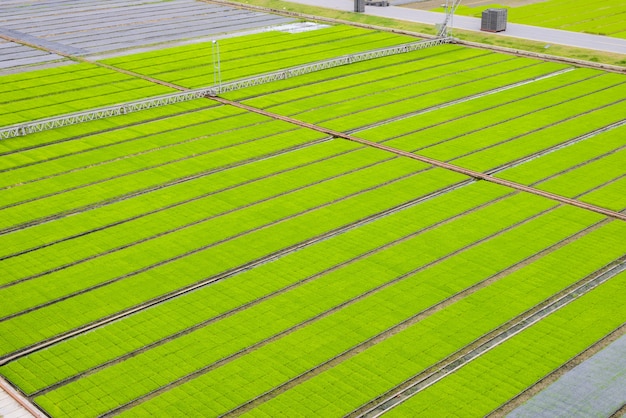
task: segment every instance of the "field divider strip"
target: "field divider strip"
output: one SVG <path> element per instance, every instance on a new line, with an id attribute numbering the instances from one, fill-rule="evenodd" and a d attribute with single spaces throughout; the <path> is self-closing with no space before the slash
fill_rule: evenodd
<path id="1" fill-rule="evenodd" d="M 465 136 L 477 133 L 483 130 L 487 129 L 531 115 L 587 96 L 588 94 L 569 98 L 561 102 L 552 104 L 539 108 L 489 124 L 439 141 L 422 147 L 410 150 L 410 152 L 414 153 L 461 138 Z M 446 162 L 450 162 L 506 143 L 511 142 L 528 135 L 533 134 L 579 117 L 593 112 L 622 102 L 626 99 L 621 99 L 581 113 L 569 116 L 565 118 L 533 129 L 514 136 L 499 142 L 476 149 L 455 157 Z M 379 142 L 384 143 L 403 136 L 396 136 Z M 595 93 L 611 88 L 607 87 L 594 92 Z M 599 129 L 609 130 L 604 127 Z M 487 170 L 486 173 L 491 173 Z"/>
<path id="2" fill-rule="evenodd" d="M 71 215 L 84 212 L 131 198 L 168 187 L 200 178 L 235 167 L 247 164 L 253 162 L 261 161 L 270 158 L 331 140 L 331 136 L 297 145 L 240 161 L 217 168 L 204 171 L 172 180 L 153 186 L 102 201 L 67 210 L 62 212 L 9 227 L 0 230 L 0 235 L 2 235 L 44 223 L 52 221 Z"/>
<path id="3" fill-rule="evenodd" d="M 353 347 L 276 387 L 246 402 L 222 415 L 223 416 L 239 415 L 253 409 L 256 405 L 267 401 L 279 395 L 292 387 L 320 374 L 326 370 L 335 366 L 372 346 L 389 338 L 423 319 L 492 284 L 504 277 L 524 267 L 565 246 L 569 243 L 596 230 L 609 223 L 611 219 L 605 218 L 573 234 L 563 238 L 557 242 L 503 269 L 476 283 L 417 313 L 384 331 Z M 452 253 L 452 255 L 462 252 L 473 247 L 478 244 L 533 220 L 563 206 L 560 204 L 546 209 L 504 229 Z M 485 337 L 483 336 L 445 358 L 450 358 L 460 353 Z M 435 264 L 449 257 L 450 254 L 424 267 Z M 515 191 L 495 200 L 500 200 L 519 192 Z M 427 371 L 434 369 L 437 365 L 428 367 Z M 491 201 L 480 206 L 487 206 L 495 201 Z M 485 335 L 491 335 L 497 331 L 493 331 Z M 418 268 L 414 272 L 422 269 Z M 550 300 L 556 296 L 551 296 Z M 517 318 L 524 314 L 519 314 Z"/>
<path id="4" fill-rule="evenodd" d="M 583 111 L 582 113 L 571 115 L 563 119 L 547 124 L 514 136 L 499 142 L 478 148 L 455 157 L 448 161 L 453 161 L 502 145 L 519 139 L 529 135 L 535 134 L 544 130 L 552 128 L 566 122 L 574 120 L 580 117 L 621 103 L 626 102 L 626 99 L 620 99 L 613 102 L 607 103 L 595 108 Z M 540 110 L 531 112 L 522 116 L 532 115 Z M 549 106 L 545 109 L 553 107 L 554 106 Z M 495 126 L 499 124 L 499 123 L 492 125 Z M 421 148 L 426 150 L 427 147 Z M 441 141 L 446 143 L 447 141 Z M 517 118 L 512 118 L 513 120 Z M 459 136 L 464 136 L 465 134 Z"/>
<path id="5" fill-rule="evenodd" d="M 150 307 L 190 292 L 205 286 L 267 263 L 282 257 L 288 254 L 322 241 L 334 236 L 370 223 L 375 220 L 392 214 L 471 183 L 473 179 L 468 179 L 441 188 L 436 191 L 362 218 L 356 221 L 274 252 L 239 266 L 163 295 L 148 301 L 100 319 L 32 345 L 12 352 L 0 357 L 0 367 L 23 356 L 43 349 L 62 341 L 99 327 Z"/>
<path id="6" fill-rule="evenodd" d="M 387 65 L 382 64 L 377 66 L 371 65 L 366 68 L 347 73 L 311 81 L 307 86 L 314 86 L 333 81 L 339 81 L 343 79 L 379 71 L 384 70 L 398 70 L 394 67 L 410 64 L 414 64 L 434 57 L 438 57 L 453 53 L 450 51 L 445 51 L 423 57 L 410 57 L 405 60 Z M 266 96 L 270 94 L 285 92 L 294 89 L 302 88 L 304 84 L 300 84 L 276 89 L 269 92 L 256 93 L 250 96 L 238 98 L 239 101 L 246 101 Z M 420 71 L 427 70 L 431 70 L 446 64 L 436 63 L 429 66 L 420 67 Z M 394 73 L 393 77 L 400 76 L 405 76 L 416 71 L 412 69 Z M 337 92 L 343 90 L 343 86 L 338 88 L 325 89 L 325 93 L 332 92 Z M 478 57 L 485 56 L 491 52 L 485 51 L 483 54 L 475 56 Z M 316 96 L 312 94 L 301 98 L 309 98 Z"/>
<path id="7" fill-rule="evenodd" d="M 537 195 L 569 205 L 574 206 L 591 211 L 623 221 L 626 221 L 626 214 L 618 212 L 545 191 L 540 190 L 515 182 L 495 177 L 488 174 L 465 168 L 449 163 L 398 149 L 354 136 L 289 117 L 269 112 L 240 103 L 219 97 L 212 97 L 210 98 L 221 103 L 239 107 L 253 112 L 257 112 L 270 117 L 286 121 L 336 137 L 345 139 L 416 160 L 478 179 L 487 181 L 533 194 Z"/>
<path id="8" fill-rule="evenodd" d="M 588 92 L 580 96 L 570 97 L 563 101 L 538 108 L 488 124 L 480 127 L 439 141 L 410 151 L 413 152 L 439 145 L 472 134 L 476 133 L 489 128 L 527 116 L 531 115 L 538 112 L 555 107 L 586 96 Z M 494 106 L 442 122 L 404 133 L 403 134 L 390 137 L 380 142 L 383 143 L 396 139 L 402 138 L 430 128 L 440 126 L 453 121 L 462 119 L 469 116 L 473 116 L 501 106 L 500 104 Z M 541 91 L 541 92 L 505 103 L 504 105 L 512 104 L 525 99 L 543 94 L 547 91 Z M 513 140 L 522 136 L 544 129 L 553 125 L 553 124 L 544 126 L 509 139 Z M 369 129 L 369 127 L 365 127 L 346 132 L 349 133 L 363 131 Z M 579 116 L 575 115 L 559 121 L 559 123 Z M 608 89 L 608 87 L 592 92 L 595 93 Z M 469 153 L 454 158 L 456 159 L 470 154 Z M 548 91 L 556 90 L 557 88 Z"/>
<path id="9" fill-rule="evenodd" d="M 399 391 L 388 394 L 384 401 L 373 408 L 357 414 L 347 416 L 354 416 L 372 418 L 379 417 L 407 400 L 417 393 L 441 380 L 475 359 L 488 352 L 546 317 L 552 313 L 566 306 L 573 301 L 586 294 L 612 278 L 616 275 L 626 270 L 626 260 L 623 256 L 618 262 L 614 262 L 595 272 L 566 289 L 565 291 L 551 297 L 543 305 L 530 310 L 508 322 L 505 329 L 498 328 L 498 333 L 485 341 L 478 340 L 479 345 L 452 361 L 448 358 L 439 364 L 436 371 L 420 378 L 409 386 Z"/>
<path id="10" fill-rule="evenodd" d="M 501 279 L 511 272 L 520 268 L 563 246 L 574 237 L 585 235 L 606 222 L 601 221 L 576 233 L 572 236 L 567 237 L 522 260 L 517 262 L 490 276 L 422 310 L 381 332 L 331 358 L 262 394 L 219 416 L 223 417 L 238 416 L 251 410 L 257 406 L 274 398 L 294 387 L 312 378 L 363 352 L 373 346 L 392 337 L 405 329 L 446 308 L 464 298 L 475 293 Z M 440 262 L 452 256 L 470 249 L 479 244 L 535 219 L 562 206 L 556 205 L 509 226 L 502 230 L 445 256 L 438 260 L 406 274 L 413 274 Z"/>
<path id="11" fill-rule="evenodd" d="M 365 127 L 358 128 L 348 131 L 350 134 L 380 126 L 396 121 L 454 105 L 504 91 L 534 82 L 549 78 L 572 71 L 573 67 L 519 82 L 492 90 L 442 104 L 425 109 L 389 119 L 385 121 L 372 124 Z M 76 171 L 93 166 L 99 165 L 118 160 L 123 158 L 118 158 L 113 160 L 101 162 L 86 167 L 82 167 L 29 181 L 20 184 L 26 184 L 52 177 Z M 43 161 L 46 162 L 58 159 L 63 157 L 75 155 L 118 144 L 108 144 L 89 149 L 54 157 Z M 120 143 L 131 142 L 148 136 L 143 137 L 131 138 L 120 142 Z M 19 166 L 8 169 L 0 170 L 0 173 L 17 169 L 23 166 Z M 38 161 L 26 164 L 27 167 L 33 165 L 43 162 Z M 483 112 L 492 108 L 488 108 L 470 114 L 475 114 Z M 167 145 L 162 147 L 156 148 L 156 150 L 167 147 L 174 146 L 177 144 Z M 14 185 L 1 187 L 0 190 L 11 188 Z M 530 97 L 545 93 L 541 92 L 532 94 Z M 196 139 L 192 139 L 181 142 L 184 143 L 189 142 Z M 199 125 L 205 122 L 199 122 L 194 125 Z M 175 131 L 180 128 L 168 130 L 169 131 Z M 152 151 L 152 150 L 142 152 L 142 154 Z M 515 99 L 513 102 L 524 99 Z M 470 115 L 464 115 L 459 118 L 465 117 Z M 224 116 L 222 119 L 228 118 Z M 597 77 L 598 75 L 592 77 Z"/>
<path id="12" fill-rule="evenodd" d="M 101 415 L 101 417 L 107 417 L 115 415 L 162 393 L 191 379 L 195 378 L 271 343 L 281 338 L 333 314 L 407 278 L 477 246 L 504 233 L 529 222 L 561 206 L 555 205 L 514 223 L 441 256 L 434 260 L 403 273 L 387 282 L 383 283 L 306 320 L 287 329 L 249 346 L 173 381 L 151 392 Z M 419 312 L 407 319 L 377 334 L 291 379 L 221 415 L 222 416 L 238 415 L 248 410 L 251 405 L 258 402 L 263 402 L 267 399 L 276 396 L 275 392 L 318 373 L 321 369 L 341 357 L 352 355 L 357 352 L 365 345 L 371 344 L 373 340 L 386 339 L 391 331 L 429 310 L 433 308 L 432 306 Z M 456 295 L 454 294 L 433 306 L 438 306 Z M 477 207 L 456 216 L 460 217 L 470 212 L 474 212 Z M 497 200 L 510 196 L 510 193 Z M 485 203 L 487 205 L 495 201 Z"/>
<path id="13" fill-rule="evenodd" d="M 313 281 L 318 278 L 364 259 L 408 240 L 416 236 L 441 226 L 512 196 L 518 192 L 509 192 L 508 194 L 498 197 L 490 201 L 482 203 L 472 208 L 417 230 L 362 253 L 350 259 L 332 266 L 273 292 L 246 303 L 230 310 L 147 345 L 112 360 L 108 361 L 74 376 L 32 393 L 28 396 L 33 397 L 40 396 L 87 375 L 92 374 L 99 370 L 133 357 L 143 352 L 166 343 L 172 340 L 242 311 L 257 305 L 264 301 L 285 293 L 300 286 Z M 434 196 L 423 201 L 431 200 Z"/>
<path id="14" fill-rule="evenodd" d="M 482 66 L 479 64 L 477 65 L 472 62 L 488 56 L 492 54 L 487 52 L 483 54 L 471 56 L 452 62 L 439 62 L 427 67 L 421 67 L 417 70 L 413 69 L 397 74 L 390 75 L 385 77 L 385 81 L 393 80 L 397 78 L 402 78 L 411 75 L 422 75 L 421 73 L 443 68 L 461 63 L 466 64 L 472 64 L 477 66 L 465 68 L 456 72 L 456 74 L 475 71 Z M 364 95 L 358 97 L 360 98 L 404 88 L 428 81 L 433 81 L 448 77 L 450 75 L 442 74 L 429 76 L 428 78 L 421 78 L 417 81 L 409 81 L 404 84 L 397 84 L 393 87 L 388 87 L 384 90 L 377 89 Z M 350 85 L 338 87 L 331 89 L 325 89 L 323 94 L 338 93 L 348 89 L 357 88 L 361 86 L 349 84 Z M 375 66 L 374 69 L 345 74 L 332 80 L 341 80 L 342 78 L 351 77 L 365 73 L 365 74 L 381 70 Z M 352 97 L 323 106 L 309 109 L 310 110 L 315 110 L 336 104 L 357 100 L 359 98 Z M 485 67 L 495 65 L 514 60 L 514 57 L 508 57 L 500 61 L 495 61 L 482 64 Z M 303 100 L 317 97 L 319 94 L 310 94 L 299 96 L 295 101 Z M 256 98 L 274 95 L 277 91 L 272 91 L 268 93 L 257 95 Z M 415 61 L 409 60 L 394 65 L 402 65 L 426 59 L 427 58 L 421 58 Z M 277 103 L 264 108 L 270 110 L 274 107 L 283 105 L 284 103 Z M 303 84 L 283 90 L 295 90 L 303 88 Z M 244 98 L 237 101 L 245 102 L 254 98 Z M 384 67 L 386 71 L 390 67 Z M 324 79 L 322 82 L 328 81 Z M 315 85 L 315 82 L 310 85 Z"/>

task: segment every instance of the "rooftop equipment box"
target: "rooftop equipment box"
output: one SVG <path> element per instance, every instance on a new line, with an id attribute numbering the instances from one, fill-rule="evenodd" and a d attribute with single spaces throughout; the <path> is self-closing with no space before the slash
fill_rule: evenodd
<path id="1" fill-rule="evenodd" d="M 507 16 L 507 9 L 501 9 L 492 8 L 484 10 L 482 13 L 481 28 L 482 31 L 497 32 L 504 31 L 506 30 Z"/>

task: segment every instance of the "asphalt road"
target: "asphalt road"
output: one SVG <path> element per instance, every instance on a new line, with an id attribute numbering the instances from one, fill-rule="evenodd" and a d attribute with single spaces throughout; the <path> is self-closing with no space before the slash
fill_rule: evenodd
<path id="1" fill-rule="evenodd" d="M 622 54 L 626 55 L 626 39 L 622 39 L 539 27 L 519 24 L 508 23 L 506 31 L 497 33 L 498 36 L 506 36 L 542 42 L 546 44 L 547 53 L 551 45 L 557 44 L 595 50 Z M 394 6 L 385 7 L 365 6 L 366 14 L 420 23 L 431 24 L 441 23 L 444 19 L 445 14 Z M 354 0 L 288 0 L 292 2 L 345 11 L 354 11 Z M 467 30 L 480 31 L 481 19 L 462 16 L 455 16 L 453 20 L 453 27 Z"/>

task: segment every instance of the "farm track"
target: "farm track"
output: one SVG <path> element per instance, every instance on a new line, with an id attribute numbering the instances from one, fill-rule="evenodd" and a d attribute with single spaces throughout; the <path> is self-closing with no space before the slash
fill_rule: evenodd
<path id="1" fill-rule="evenodd" d="M 314 207 L 297 212 L 280 219 L 230 236 L 168 259 L 161 261 L 112 279 L 97 284 L 46 302 L 10 315 L 0 318 L 0 322 L 8 320 L 71 298 L 136 275 L 191 255 L 222 244 L 257 231 L 282 223 L 286 221 L 331 205 L 350 198 L 418 174 L 432 169 L 426 168 L 402 176 L 390 181 L 373 186 Z M 332 180 L 368 167 L 372 167 L 381 163 L 376 163 L 329 178 L 255 202 L 238 207 L 231 210 L 178 227 L 136 242 L 130 243 L 96 255 L 26 278 L 22 282 L 45 276 L 53 272 L 58 271 L 110 254 L 117 252 L 135 245 L 175 233 L 183 230 L 238 211 L 300 190 Z"/>
<path id="2" fill-rule="evenodd" d="M 210 98 L 216 101 L 245 109 L 253 112 L 257 112 L 264 115 L 296 124 L 311 129 L 331 135 L 338 138 L 342 138 L 420 161 L 432 165 L 472 177 L 488 181 L 518 190 L 538 195 L 549 199 L 595 212 L 614 218 L 626 221 L 626 215 L 624 214 L 572 199 L 555 194 L 543 191 L 521 184 L 507 180 L 502 179 L 480 172 L 468 169 L 438 160 L 404 151 L 371 141 L 360 138 L 330 129 L 294 119 L 286 116 L 280 115 L 256 108 L 240 103 L 217 97 Z"/>
<path id="3" fill-rule="evenodd" d="M 38 196 L 25 201 L 17 202 L 13 203 L 9 205 L 6 205 L 0 209 L 8 208 L 9 207 L 16 206 L 20 204 L 25 203 L 46 197 L 57 195 L 62 193 L 66 191 L 74 190 L 89 186 L 95 184 L 101 183 L 111 179 L 122 177 L 126 175 L 130 175 L 138 172 L 145 171 L 157 166 L 153 166 L 151 167 L 145 167 L 139 170 L 133 172 L 129 172 L 110 178 L 102 179 L 95 182 L 84 184 L 70 189 L 66 189 L 61 191 L 59 191 L 45 195 Z M 190 158 L 194 158 L 198 155 L 202 155 L 205 153 L 201 153 L 190 157 L 183 157 L 177 160 L 172 161 L 158 165 L 161 166 L 179 161 Z M 203 137 L 198 138 L 194 138 L 182 142 L 184 143 L 197 140 L 199 139 L 203 139 Z M 502 121 L 498 123 L 503 123 L 514 118 L 513 118 Z M 213 150 L 205 152 L 207 153 L 212 152 L 217 150 Z M 463 134 L 465 135 L 472 132 L 467 132 Z M 535 111 L 539 111 L 544 108 L 535 110 Z M 90 166 L 99 165 L 97 163 Z M 454 137 L 448 140 L 456 139 Z M 573 100 L 577 97 L 569 99 Z M 526 115 L 524 114 L 519 117 Z M 61 175 L 62 173 L 56 174 Z M 138 140 L 142 138 L 137 138 Z M 556 106 L 556 104 L 552 106 Z M 529 112 L 529 114 L 533 112 Z M 174 144 L 170 146 L 174 146 Z M 412 151 L 415 152 L 416 150 Z"/>
<path id="4" fill-rule="evenodd" d="M 3 209 L 38 200 L 44 198 L 57 195 L 69 191 L 76 190 L 105 182 L 114 179 L 121 178 L 125 176 L 149 170 L 158 167 L 162 167 L 171 164 L 200 156 L 252 141 L 264 138 L 260 137 L 239 143 L 230 144 L 223 147 L 211 149 L 210 150 L 183 157 L 156 165 L 141 168 L 141 169 L 120 174 L 116 176 L 102 179 L 70 188 L 31 198 L 0 207 L 0 210 Z M 86 169 L 111 162 L 120 160 L 139 155 L 147 154 L 147 153 L 164 149 L 178 145 L 196 141 L 203 140 L 211 136 L 221 134 L 229 131 L 223 131 L 206 136 L 197 137 L 151 149 L 126 156 L 104 161 L 97 162 L 90 165 L 78 168 L 33 180 L 23 182 L 20 185 L 31 183 L 48 178 L 56 177 L 61 175 Z M 506 119 L 485 127 L 483 129 L 512 120 L 521 117 L 565 103 L 584 96 L 577 96 L 561 102 L 529 112 Z M 470 134 L 477 131 L 477 130 L 465 132 L 464 134 L 447 139 L 447 141 L 453 140 L 459 137 Z M 140 140 L 150 136 L 134 138 L 123 142 L 138 140 Z M 15 185 L 0 188 L 0 190 L 7 189 Z M 430 146 L 437 145 L 446 141 L 440 141 L 442 142 L 428 145 Z M 472 154 L 468 153 L 458 157 L 457 158 Z M 475 151 L 477 152 L 487 148 L 482 148 Z M 255 124 L 261 124 L 266 122 L 258 122 Z M 392 137 L 387 140 L 391 140 L 396 137 Z M 517 137 L 509 139 L 512 140 L 517 139 Z M 245 125 L 244 127 L 252 126 L 250 125 Z M 411 152 L 415 152 L 419 150 L 417 149 Z M 232 116 L 228 116 L 221 119 L 227 118 Z M 203 124 L 200 122 L 195 125 Z M 79 153 L 86 152 L 87 151 L 82 151 Z M 46 159 L 41 162 L 47 161 Z M 171 130 L 175 132 L 177 130 Z M 68 154 L 72 155 L 76 154 Z"/>
<path id="5" fill-rule="evenodd" d="M 380 31 L 387 31 L 400 34 L 427 39 L 432 39 L 436 36 L 421 33 L 358 22 L 348 21 L 341 19 L 323 17 L 302 13 L 282 10 L 269 7 L 252 5 L 235 1 L 225 0 L 200 0 L 210 4 L 216 4 L 257 11 L 271 13 L 294 18 L 311 20 L 333 24 L 338 24 L 349 25 L 362 28 Z M 574 65 L 582 67 L 598 69 L 618 73 L 622 73 L 626 72 L 625 68 L 620 66 L 600 63 L 578 59 L 533 52 L 487 44 L 457 39 L 455 44 L 483 50 L 487 49 L 496 52 L 522 57 L 540 59 L 544 61 Z"/>
<path id="6" fill-rule="evenodd" d="M 32 345 L 0 357 L 0 367 L 20 357 L 50 346 L 59 342 L 78 335 L 163 302 L 232 276 L 239 273 L 259 266 L 316 243 L 358 227 L 412 206 L 466 184 L 473 180 L 466 180 L 462 182 L 451 184 L 436 191 L 416 198 L 382 211 L 360 219 L 343 226 L 293 245 L 289 246 L 237 267 L 189 285 L 130 308 L 119 311 L 115 314 L 103 318 Z"/>
<path id="7" fill-rule="evenodd" d="M 34 397 L 44 394 L 61 386 L 102 369 L 142 353 L 150 349 L 164 344 L 172 340 L 242 311 L 259 304 L 264 301 L 285 293 L 325 275 L 361 260 L 406 241 L 418 235 L 449 223 L 464 216 L 512 196 L 516 192 L 511 192 L 468 210 L 414 231 L 401 237 L 388 242 L 373 249 L 360 254 L 348 260 L 332 266 L 266 295 L 232 309 L 224 313 L 201 322 L 183 330 L 119 357 L 90 369 L 80 374 L 59 382 L 42 390 L 30 394 L 29 396 Z M 359 300 L 376 291 L 387 287 L 399 279 L 395 280 L 372 290 L 358 297 Z M 327 311 L 307 321 L 307 323 L 325 316 Z M 457 186 L 449 191 L 455 190 L 464 186 Z M 332 308 L 332 312 L 340 308 Z M 286 331 L 279 335 L 286 335 Z M 297 329 L 301 328 L 300 323 Z"/>
<path id="8" fill-rule="evenodd" d="M 363 255 L 317 274 L 309 278 L 252 302 L 241 306 L 223 315 L 216 317 L 166 338 L 130 353 L 122 357 L 103 364 L 80 375 L 81 376 L 87 375 L 108 366 L 141 353 L 149 349 L 160 345 L 177 337 L 188 333 L 228 316 L 247 308 L 255 305 L 262 301 L 283 293 L 287 290 L 310 281 L 321 275 L 353 262 L 358 259 L 362 258 L 382 249 L 394 244 L 396 242 L 405 240 L 409 237 L 422 232 L 418 231 L 408 236 L 389 244 L 383 246 L 374 251 L 370 251 Z M 58 383 L 53 386 L 37 392 L 30 396 L 38 396 L 77 379 L 80 376 L 76 376 Z M 430 229 L 437 225 L 448 222 L 457 217 L 455 216 L 426 229 Z M 556 249 L 564 243 L 571 240 L 571 238 L 563 240 L 559 245 L 552 247 Z M 543 253 L 530 257 L 530 259 L 540 258 L 546 251 L 541 252 Z M 505 197 L 502 197 L 481 206 L 480 207 L 493 203 Z M 477 209 L 475 208 L 457 216 L 462 216 Z M 518 263 L 519 266 L 525 263 Z M 454 254 L 450 254 L 444 258 Z"/>
<path id="9" fill-rule="evenodd" d="M 252 352 L 330 315 L 344 308 L 354 304 L 417 273 L 459 254 L 464 252 L 517 227 L 525 224 L 557 208 L 558 205 L 541 211 L 485 237 L 479 239 L 461 248 L 448 253 L 444 256 L 414 269 L 321 313 L 303 322 L 245 348 L 214 363 L 208 365 L 190 374 L 180 378 L 160 388 L 102 415 L 105 417 L 112 416 L 148 400 L 185 382 L 204 374 L 225 364 Z M 283 383 L 267 393 L 255 398 L 224 414 L 225 415 L 234 414 L 238 415 L 248 410 L 248 406 L 257 401 L 261 403 L 274 396 L 287 385 L 296 384 L 326 369 L 329 362 L 339 358 L 336 356 L 310 370 Z M 342 361 L 360 351 L 375 338 L 378 343 L 394 334 L 392 330 L 410 320 L 410 319 L 363 342 L 339 355 Z M 421 317 L 422 312 L 415 314 Z M 467 214 L 465 212 L 459 216 Z"/>
<path id="10" fill-rule="evenodd" d="M 488 92 L 470 96 L 463 100 L 449 102 L 443 105 L 430 107 L 419 112 L 420 113 L 424 113 L 431 110 L 435 110 L 446 105 L 450 105 L 495 93 L 526 84 L 530 82 L 536 81 L 553 76 L 558 75 L 564 72 L 571 71 L 568 69 L 527 80 L 500 88 L 488 91 Z M 49 158 L 23 165 L 13 167 L 9 169 L 4 169 L 0 170 L 0 173 L 5 172 L 24 167 L 51 161 L 61 158 L 69 156 L 77 155 L 98 149 L 105 148 L 119 144 L 140 140 L 151 135 L 147 135 L 142 137 L 137 137 L 114 143 L 109 143 L 105 145 L 75 152 L 61 155 Z M 169 115 L 159 118 L 153 119 L 149 121 L 165 120 L 177 116 L 178 114 L 174 115 Z M 0 156 L 21 152 L 31 148 L 21 148 L 23 149 L 16 150 L 2 154 Z M 60 141 L 41 145 L 36 147 L 52 145 L 66 141 L 65 139 Z M 358 129 L 366 129 L 378 126 L 378 124 L 373 124 Z M 187 127 L 194 126 L 202 124 L 206 122 L 198 122 L 193 124 L 184 126 Z M 234 117 L 236 115 L 231 115 L 213 120 L 222 120 L 230 117 Z M 140 122 L 127 126 L 133 126 L 140 125 L 148 122 Z M 188 114 L 196 112 L 196 110 L 190 110 L 181 114 Z M 169 129 L 162 132 L 174 132 L 179 129 Z M 78 136 L 71 139 L 73 140 L 82 139 L 84 136 Z M 53 176 L 57 176 L 71 171 L 58 173 Z M 402 118 L 415 115 L 413 114 L 408 114 L 408 115 L 399 118 Z M 97 134 L 101 132 L 97 132 L 89 135 Z M 184 141 L 180 143 L 185 143 L 189 141 Z M 47 177 L 42 177 L 41 179 L 49 178 Z M 400 87 L 405 87 L 408 85 L 404 85 Z M 338 92 L 343 89 L 337 89 Z M 212 108 L 210 106 L 204 109 Z M 130 154 L 131 157 L 136 154 Z M 5 189 L 12 186 L 6 186 Z M 90 165 L 83 168 L 91 167 Z M 476 58 L 481 56 L 471 57 Z M 354 76 L 354 73 L 349 74 Z M 199 138 L 194 138 L 194 140 Z"/>
<path id="11" fill-rule="evenodd" d="M 541 304 L 537 305 L 481 338 L 420 374 L 403 383 L 398 389 L 387 392 L 380 398 L 349 414 L 352 417 L 378 417 L 408 399 L 415 394 L 454 372 L 473 360 L 546 317 L 557 310 L 562 308 L 579 297 L 589 292 L 626 269 L 626 257 L 621 259 L 590 275 L 552 296 Z"/>
<path id="12" fill-rule="evenodd" d="M 490 94 L 494 91 L 489 91 L 485 93 L 479 93 L 481 94 L 471 96 L 471 98 L 476 98 L 481 97 L 488 94 Z M 12 255 L 7 256 L 0 258 L 0 260 L 7 258 L 11 256 L 22 254 L 23 252 L 19 253 L 16 253 Z M 499 168 L 501 169 L 508 168 L 512 165 L 511 164 L 507 165 Z M 372 126 L 367 126 L 360 129 L 359 130 L 363 129 L 367 129 L 375 125 L 370 125 Z M 141 138 L 133 138 L 128 140 L 129 141 L 133 141 Z M 546 75 L 545 77 L 549 77 L 554 75 L 554 73 Z M 424 110 L 426 112 L 433 108 L 429 108 Z M 491 174 L 496 171 L 492 170 L 488 173 Z M 532 158 L 534 156 L 529 156 L 528 159 Z M 32 249 L 42 248 L 43 246 Z M 521 83 L 524 83 L 529 81 L 525 81 Z M 396 137 L 393 137 L 389 139 L 393 139 Z M 45 244 L 44 246 L 45 246 L 49 244 Z M 540 77 L 540 79 L 543 78 L 543 77 Z M 579 82 L 581 81 L 577 81 L 575 82 Z M 538 93 L 536 94 L 540 94 L 542 93 Z M 535 79 L 532 80 L 535 81 Z M 438 107 L 440 106 L 435 106 Z"/>
<path id="13" fill-rule="evenodd" d="M 18 150 L 0 153 L 0 156 L 7 155 L 41 147 L 65 142 L 69 141 L 82 139 L 84 135 L 77 136 L 65 139 L 43 144 L 39 144 L 29 147 L 25 147 Z M 178 114 L 155 118 L 146 121 L 142 121 L 128 124 L 121 128 L 115 128 L 103 130 L 91 133 L 91 134 L 95 134 L 117 130 L 123 129 L 141 124 L 164 119 L 178 115 Z M 423 60 L 425 57 L 415 57 L 409 60 L 400 62 L 396 65 L 406 64 L 408 62 L 415 62 Z M 373 68 L 368 68 L 368 69 L 355 73 L 351 73 L 348 75 L 353 75 L 355 74 L 369 72 L 373 70 Z M 144 78 L 143 74 L 136 73 L 131 74 L 137 78 Z M 185 88 L 176 84 L 175 88 L 181 91 L 188 90 Z M 435 54 L 435 56 L 449 54 L 449 50 Z M 179 114 L 183 114 L 192 113 L 198 110 L 194 109 L 195 110 L 186 111 Z M 116 71 L 119 67 L 110 66 L 112 70 Z M 90 62 L 91 64 L 100 65 L 100 62 Z M 334 77 L 330 79 L 341 78 L 343 77 Z M 7 170 L 0 170 L 0 173 L 5 171 Z M 53 159 L 48 159 L 44 161 L 49 161 Z"/>

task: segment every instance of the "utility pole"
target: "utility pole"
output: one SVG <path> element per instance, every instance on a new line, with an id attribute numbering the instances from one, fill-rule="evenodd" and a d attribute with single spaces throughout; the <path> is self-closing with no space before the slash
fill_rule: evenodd
<path id="1" fill-rule="evenodd" d="M 216 89 L 217 93 L 218 95 L 221 91 L 222 80 L 221 79 L 221 70 L 220 53 L 219 42 L 213 39 L 212 44 L 213 73 L 214 77 L 213 85 Z"/>

